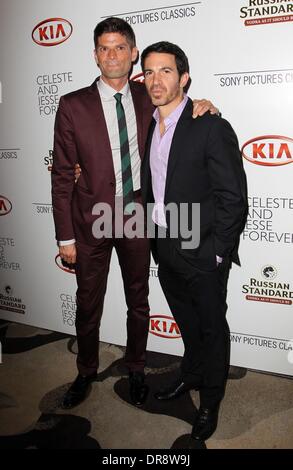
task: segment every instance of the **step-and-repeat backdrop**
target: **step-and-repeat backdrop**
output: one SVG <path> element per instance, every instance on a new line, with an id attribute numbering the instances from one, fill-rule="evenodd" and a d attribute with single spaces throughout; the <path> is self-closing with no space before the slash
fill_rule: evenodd
<path id="1" fill-rule="evenodd" d="M 60 261 L 54 235 L 50 190 L 50 176 L 54 119 L 60 96 L 73 90 L 89 85 L 98 74 L 93 55 L 93 28 L 106 16 L 119 16 L 128 21 L 135 31 L 139 50 L 158 40 L 168 40 L 182 46 L 190 60 L 192 83 L 188 94 L 194 98 L 208 98 L 219 107 L 224 117 L 230 121 L 238 135 L 248 180 L 249 200 L 249 217 L 240 244 L 241 268 L 234 266 L 230 278 L 228 299 L 232 346 L 231 364 L 293 376 L 293 195 L 292 190 L 293 162 L 293 60 L 292 55 L 293 33 L 293 0 L 206 0 L 184 3 L 159 0 L 137 1 L 131 0 L 106 2 L 69 0 L 42 2 L 35 0 L 1 0 L 0 35 L 1 48 L 0 57 L 1 104 L 0 153 L 1 180 L 0 191 L 0 318 L 74 334 L 76 283 L 74 273 L 64 270 Z M 183 347 L 179 332 L 159 287 L 156 265 L 152 263 L 150 269 L 150 297 L 151 313 L 148 349 L 182 355 Z M 126 344 L 126 308 L 118 262 L 113 253 L 101 331 L 101 339 L 115 344 Z M 133 71 L 133 77 L 141 72 L 138 64 Z"/>

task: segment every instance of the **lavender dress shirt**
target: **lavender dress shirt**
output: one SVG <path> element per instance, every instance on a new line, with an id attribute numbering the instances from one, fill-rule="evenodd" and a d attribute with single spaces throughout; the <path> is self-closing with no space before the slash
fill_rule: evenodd
<path id="1" fill-rule="evenodd" d="M 177 123 L 184 109 L 188 99 L 187 95 L 184 95 L 183 99 L 173 112 L 166 118 L 164 119 L 165 131 L 163 135 L 160 134 L 160 118 L 158 109 L 155 110 L 153 114 L 156 124 L 153 134 L 150 152 L 150 164 L 152 179 L 152 186 L 155 203 L 152 215 L 152 219 L 158 226 L 167 227 L 164 206 L 164 198 L 168 163 L 170 150 L 173 137 Z"/>

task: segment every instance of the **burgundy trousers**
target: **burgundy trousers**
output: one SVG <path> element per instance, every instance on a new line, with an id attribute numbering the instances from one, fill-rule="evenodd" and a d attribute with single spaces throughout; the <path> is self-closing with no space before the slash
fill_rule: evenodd
<path id="1" fill-rule="evenodd" d="M 99 327 L 102 314 L 112 249 L 116 250 L 122 275 L 127 308 L 127 343 L 125 357 L 125 362 L 130 371 L 143 371 L 145 363 L 147 338 L 149 326 L 148 281 L 149 276 L 150 254 L 149 240 L 145 238 L 104 238 L 97 246 L 93 246 L 78 242 L 76 243 L 77 251 L 76 274 L 78 287 L 77 292 L 76 329 L 77 334 L 78 350 L 77 363 L 78 371 L 83 375 L 89 375 L 96 372 L 99 364 L 98 360 L 99 340 Z"/>

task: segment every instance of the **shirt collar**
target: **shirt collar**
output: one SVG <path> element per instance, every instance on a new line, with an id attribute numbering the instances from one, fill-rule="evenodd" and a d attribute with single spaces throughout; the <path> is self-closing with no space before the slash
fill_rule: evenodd
<path id="1" fill-rule="evenodd" d="M 185 93 L 183 99 L 180 103 L 173 111 L 171 114 L 164 119 L 165 125 L 173 124 L 177 124 L 177 123 L 188 100 L 188 97 Z M 159 122 L 160 118 L 159 112 L 158 108 L 156 108 L 153 114 L 153 116 L 157 123 Z"/>
<path id="2" fill-rule="evenodd" d="M 100 78 L 97 82 L 97 87 L 99 91 L 101 96 L 106 100 L 110 100 L 114 99 L 114 95 L 118 92 L 117 91 L 109 85 L 100 77 Z M 130 92 L 130 87 L 128 81 L 123 88 L 119 91 L 123 96 L 127 97 Z"/>

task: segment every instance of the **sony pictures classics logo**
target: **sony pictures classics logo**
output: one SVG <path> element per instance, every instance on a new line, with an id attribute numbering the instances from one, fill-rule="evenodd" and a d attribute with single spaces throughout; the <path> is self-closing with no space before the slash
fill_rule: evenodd
<path id="1" fill-rule="evenodd" d="M 271 265 L 267 265 L 263 267 L 262 266 L 261 273 L 263 277 L 263 278 L 272 280 L 273 279 L 277 276 L 277 271 L 275 267 Z"/>

